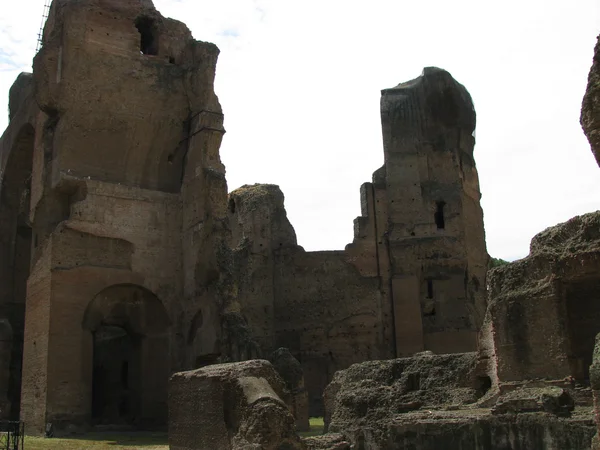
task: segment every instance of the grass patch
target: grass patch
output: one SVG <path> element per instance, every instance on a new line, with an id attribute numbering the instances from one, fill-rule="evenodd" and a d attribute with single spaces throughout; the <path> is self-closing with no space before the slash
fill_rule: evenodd
<path id="1" fill-rule="evenodd" d="M 169 450 L 167 433 L 131 432 L 97 432 L 80 435 L 75 435 L 71 437 L 49 438 L 25 436 L 25 450 L 88 450 Z M 309 419 L 310 426 L 310 430 L 306 432 L 299 432 L 300 436 L 305 437 L 317 436 L 323 434 L 324 424 L 322 417 L 313 417 Z"/>
<path id="2" fill-rule="evenodd" d="M 168 438 L 166 433 L 148 433 L 140 432 L 116 433 L 113 432 L 109 433 L 92 433 L 66 438 L 48 438 L 25 436 L 25 450 L 46 450 L 50 449 L 71 450 L 81 450 L 85 449 L 102 450 L 131 450 L 135 449 L 140 450 L 168 450 Z"/>
<path id="3" fill-rule="evenodd" d="M 323 434 L 324 430 L 324 422 L 323 417 L 309 417 L 310 430 L 308 431 L 298 433 L 301 437 L 305 437 L 318 436 Z"/>

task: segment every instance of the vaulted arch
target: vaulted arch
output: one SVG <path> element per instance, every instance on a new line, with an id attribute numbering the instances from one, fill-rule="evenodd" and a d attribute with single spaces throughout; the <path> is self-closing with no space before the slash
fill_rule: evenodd
<path id="1" fill-rule="evenodd" d="M 169 333 L 170 323 L 167 312 L 159 298 L 149 290 L 135 284 L 117 284 L 104 289 L 93 298 L 85 311 L 82 327 L 91 333 L 93 342 L 91 382 L 91 417 L 93 423 L 105 425 L 128 425 L 141 428 L 164 423 L 166 419 L 167 384 L 170 371 L 169 360 Z"/>
<path id="2" fill-rule="evenodd" d="M 20 128 L 13 141 L 1 176 L 0 195 L 0 316 L 5 316 L 11 324 L 13 329 L 11 348 L 9 377 L 0 380 L 0 392 L 6 392 L 10 406 L 10 416 L 15 419 L 19 417 L 24 324 L 26 288 L 30 270 L 32 234 L 29 216 L 30 212 L 31 182 L 34 145 L 34 127 L 27 123 Z"/>

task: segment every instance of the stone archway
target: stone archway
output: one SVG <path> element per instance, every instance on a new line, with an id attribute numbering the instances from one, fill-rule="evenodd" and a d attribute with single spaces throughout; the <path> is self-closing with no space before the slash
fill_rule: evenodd
<path id="1" fill-rule="evenodd" d="M 5 379 L 0 379 L 0 392 L 6 391 L 10 408 L 10 418 L 15 419 L 19 418 L 21 383 L 21 371 L 23 352 L 26 288 L 30 271 L 32 235 L 30 220 L 31 183 L 34 145 L 34 127 L 26 123 L 18 132 L 11 148 L 2 177 L 0 192 L 0 316 L 6 317 L 12 326 L 12 335 L 9 376 Z"/>
<path id="2" fill-rule="evenodd" d="M 162 303 L 152 292 L 140 286 L 131 284 L 120 284 L 104 289 L 90 302 L 84 315 L 83 328 L 92 334 L 92 370 L 89 382 L 91 399 L 91 420 L 93 424 L 108 425 L 127 425 L 140 428 L 152 428 L 166 424 L 167 398 L 167 385 L 170 372 L 169 341 L 169 321 L 167 312 Z"/>

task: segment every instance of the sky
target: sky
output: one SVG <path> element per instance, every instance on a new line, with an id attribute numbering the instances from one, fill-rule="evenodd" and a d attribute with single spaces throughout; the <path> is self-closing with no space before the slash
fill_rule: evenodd
<path id="1" fill-rule="evenodd" d="M 279 185 L 285 194 L 285 207 L 301 244 L 307 250 L 340 250 L 353 239 L 353 219 L 360 214 L 359 188 L 384 163 L 379 108 L 380 90 L 417 77 L 426 65 L 445 68 L 471 92 L 477 114 L 475 158 L 479 173 L 488 253 L 510 261 L 528 255 L 530 238 L 542 230 L 577 215 L 600 209 L 600 172 L 579 123 L 580 109 L 600 25 L 600 3 L 596 0 L 452 0 L 369 0 L 153 0 L 163 15 L 186 22 L 196 39 L 213 42 L 221 49 L 214 86 L 224 111 L 226 132 L 220 154 L 226 167 L 229 191 L 244 184 L 271 183 Z M 21 0 L 0 11 L 0 103 L 7 112 L 8 89 L 20 71 L 30 71 L 45 0 Z M 0 129 L 7 127 L 7 113 L 0 116 Z"/>

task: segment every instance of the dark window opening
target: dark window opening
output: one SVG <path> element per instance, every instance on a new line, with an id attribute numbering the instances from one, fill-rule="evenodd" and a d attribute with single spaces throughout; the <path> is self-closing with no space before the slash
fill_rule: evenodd
<path id="1" fill-rule="evenodd" d="M 140 34 L 140 52 L 147 55 L 158 55 L 158 34 L 155 27 L 154 20 L 148 17 L 141 17 L 136 20 L 135 25 Z"/>
<path id="2" fill-rule="evenodd" d="M 429 299 L 433 299 L 433 281 L 430 279 L 428 279 L 427 282 L 427 298 Z"/>
<path id="3" fill-rule="evenodd" d="M 173 57 L 169 57 L 168 60 L 170 64 L 175 64 L 175 58 Z"/>
<path id="4" fill-rule="evenodd" d="M 229 210 L 232 214 L 235 213 L 236 209 L 235 201 L 232 199 L 230 199 L 229 204 Z"/>
<path id="5" fill-rule="evenodd" d="M 437 209 L 434 215 L 435 220 L 437 228 L 439 229 L 443 229 L 445 228 L 445 224 L 444 211 L 445 202 L 441 201 L 440 201 L 436 203 Z"/>
<path id="6" fill-rule="evenodd" d="M 488 392 L 492 385 L 491 377 L 487 376 L 478 376 L 476 382 L 476 388 L 477 392 L 480 397 L 484 395 Z"/>

